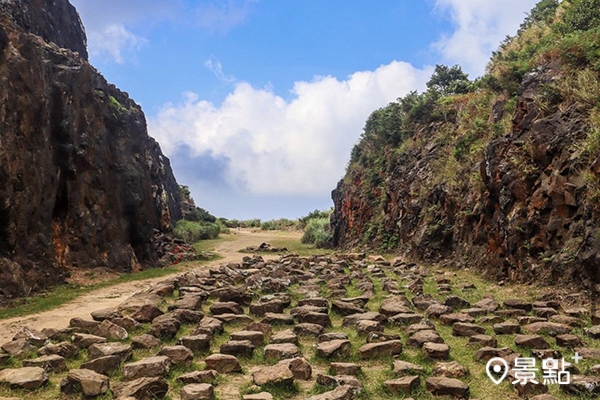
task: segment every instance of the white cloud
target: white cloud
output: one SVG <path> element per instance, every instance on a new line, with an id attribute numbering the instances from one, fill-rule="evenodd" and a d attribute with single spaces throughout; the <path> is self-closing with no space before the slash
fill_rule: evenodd
<path id="1" fill-rule="evenodd" d="M 237 80 L 231 76 L 227 76 L 223 71 L 222 65 L 220 61 L 219 61 L 213 56 L 205 62 L 204 66 L 208 69 L 220 80 L 227 83 L 233 83 Z"/>
<path id="2" fill-rule="evenodd" d="M 197 6 L 196 12 L 197 18 L 195 22 L 201 27 L 213 32 L 225 33 L 235 27 L 245 22 L 251 10 L 252 5 L 259 0 L 217 0 L 219 1 L 206 2 Z"/>
<path id="3" fill-rule="evenodd" d="M 88 45 L 91 55 L 98 56 L 108 56 L 116 63 L 121 64 L 125 62 L 125 54 L 132 52 L 147 44 L 148 41 L 144 37 L 137 36 L 129 31 L 121 24 L 107 25 L 102 31 L 93 31 L 88 34 Z"/>
<path id="4" fill-rule="evenodd" d="M 229 159 L 229 168 L 225 175 L 230 187 L 243 185 L 250 193 L 260 195 L 321 195 L 330 191 L 342 175 L 352 147 L 357 141 L 365 121 L 370 113 L 412 90 L 424 88 L 424 83 L 432 72 L 431 68 L 417 69 L 407 63 L 394 61 L 373 71 L 356 72 L 343 81 L 332 77 L 316 77 L 310 82 L 295 82 L 292 92 L 293 98 L 288 102 L 268 88 L 255 88 L 244 82 L 239 82 L 219 107 L 200 99 L 194 93 L 187 93 L 181 105 L 167 104 L 149 121 L 149 133 L 158 140 L 167 155 L 175 153 L 180 145 L 187 145 L 196 155 L 211 154 Z"/>
<path id="5" fill-rule="evenodd" d="M 470 73 L 473 77 L 482 75 L 491 55 L 492 51 L 496 50 L 506 35 L 514 35 L 525 16 L 539 0 L 435 0 L 436 7 L 445 12 L 449 12 L 452 20 L 456 27 L 452 33 L 445 35 L 433 45 L 450 64 L 459 63 L 466 72 Z"/>

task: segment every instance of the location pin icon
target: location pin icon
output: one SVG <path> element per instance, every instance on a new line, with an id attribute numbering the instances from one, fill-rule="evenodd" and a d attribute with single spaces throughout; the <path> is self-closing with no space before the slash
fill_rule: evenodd
<path id="1" fill-rule="evenodd" d="M 496 357 L 489 360 L 486 365 L 486 370 L 487 374 L 492 381 L 497 385 L 501 383 L 508 375 L 509 367 L 508 363 L 502 358 Z M 496 378 L 496 375 L 500 374 L 503 369 L 503 372 L 500 378 Z"/>

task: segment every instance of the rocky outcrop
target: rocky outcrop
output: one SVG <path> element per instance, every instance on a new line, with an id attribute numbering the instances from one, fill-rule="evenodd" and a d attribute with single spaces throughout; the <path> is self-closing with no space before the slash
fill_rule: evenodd
<path id="1" fill-rule="evenodd" d="M 551 283 L 570 282 L 589 289 L 600 282 L 600 209 L 592 187 L 586 184 L 586 180 L 597 179 L 600 173 L 600 155 L 596 152 L 582 156 L 590 129 L 588 122 L 589 108 L 577 103 L 568 106 L 551 104 L 542 110 L 539 99 L 547 95 L 546 88 L 560 77 L 560 63 L 549 62 L 524 76 L 516 101 L 516 107 L 509 107 L 504 94 L 499 94 L 489 109 L 489 128 L 506 113 L 512 114 L 512 128 L 486 143 L 481 157 L 477 157 L 457 167 L 451 176 L 441 167 L 459 142 L 448 144 L 447 133 L 460 123 L 455 117 L 422 125 L 405 150 L 399 153 L 392 146 L 380 150 L 382 162 L 379 167 L 349 168 L 345 177 L 331 194 L 336 208 L 331 219 L 336 246 L 353 247 L 366 244 L 388 248 L 419 260 L 440 261 L 453 266 L 475 266 L 497 280 L 532 281 Z M 480 177 L 466 183 L 463 177 L 471 175 Z"/>
<path id="2" fill-rule="evenodd" d="M 1 0 L 0 5 L 0 299 L 25 295 L 64 281 L 70 267 L 104 267 L 127 272 L 155 265 L 157 258 L 152 242 L 154 229 L 170 231 L 174 222 L 180 218 L 180 194 L 168 160 L 162 153 L 157 142 L 147 134 L 145 117 L 140 107 L 123 92 L 107 82 L 87 61 L 85 33 L 75 9 L 65 0 Z"/>

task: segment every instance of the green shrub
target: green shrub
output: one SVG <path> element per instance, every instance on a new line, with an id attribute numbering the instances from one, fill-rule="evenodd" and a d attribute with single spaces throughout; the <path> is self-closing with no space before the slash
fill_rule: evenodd
<path id="1" fill-rule="evenodd" d="M 279 218 L 281 219 L 276 219 L 263 222 L 260 226 L 262 230 L 283 230 L 298 229 L 298 220 L 292 220 L 285 218 Z"/>
<path id="2" fill-rule="evenodd" d="M 300 241 L 305 244 L 314 244 L 318 248 L 328 247 L 330 244 L 332 236 L 330 227 L 330 223 L 329 218 L 313 218 L 308 221 L 305 231 Z"/>
<path id="3" fill-rule="evenodd" d="M 188 243 L 193 243 L 200 240 L 211 239 L 217 238 L 221 229 L 220 224 L 205 222 L 196 222 L 184 220 L 179 220 L 176 225 L 173 232 L 174 236 L 187 242 Z"/>

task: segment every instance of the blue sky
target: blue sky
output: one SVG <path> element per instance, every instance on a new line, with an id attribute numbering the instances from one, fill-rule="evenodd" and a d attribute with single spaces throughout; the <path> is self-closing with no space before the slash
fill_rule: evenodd
<path id="1" fill-rule="evenodd" d="M 528 11 L 536 4 L 534 0 L 198 0 L 71 0 L 80 13 L 86 29 L 91 62 L 110 81 L 129 94 L 145 110 L 150 135 L 156 138 L 170 159 L 179 182 L 189 186 L 197 204 L 216 215 L 231 218 L 296 218 L 313 210 L 331 208 L 330 192 L 343 175 L 351 149 L 360 136 L 364 122 L 370 113 L 412 90 L 423 90 L 435 64 L 460 65 L 473 78 L 482 74 L 491 53 L 505 36 L 514 34 Z"/>

